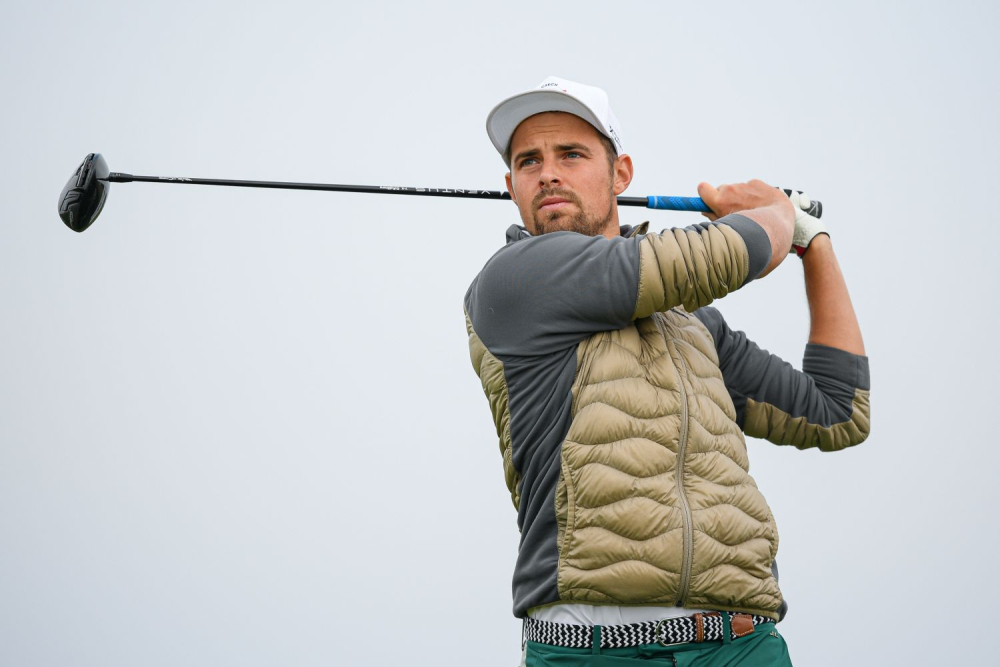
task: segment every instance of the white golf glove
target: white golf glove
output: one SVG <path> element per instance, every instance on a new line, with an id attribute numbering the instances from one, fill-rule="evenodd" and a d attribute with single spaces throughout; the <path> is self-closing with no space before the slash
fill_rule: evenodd
<path id="1" fill-rule="evenodd" d="M 811 206 L 811 201 L 807 195 L 793 191 L 789 197 L 795 208 L 795 224 L 790 255 L 793 251 L 801 258 L 815 236 L 822 233 L 829 235 L 824 224 L 816 217 L 810 215 L 805 211 Z"/>

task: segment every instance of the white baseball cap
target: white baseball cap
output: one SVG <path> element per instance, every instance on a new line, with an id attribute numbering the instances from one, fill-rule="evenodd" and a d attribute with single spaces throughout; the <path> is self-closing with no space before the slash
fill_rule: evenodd
<path id="1" fill-rule="evenodd" d="M 619 155 L 624 153 L 619 122 L 610 107 L 607 94 L 601 89 L 555 77 L 548 77 L 535 88 L 508 98 L 496 105 L 489 114 L 487 120 L 487 132 L 497 151 L 503 155 L 517 127 L 526 119 L 538 113 L 557 111 L 573 114 L 588 122 L 613 142 Z"/>

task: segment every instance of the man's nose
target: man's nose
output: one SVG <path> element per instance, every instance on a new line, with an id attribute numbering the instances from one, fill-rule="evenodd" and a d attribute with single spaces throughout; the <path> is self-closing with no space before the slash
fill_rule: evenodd
<path id="1" fill-rule="evenodd" d="M 561 175 L 555 162 L 550 160 L 548 160 L 543 163 L 543 167 L 539 174 L 539 185 L 543 188 L 558 185 L 561 183 Z"/>

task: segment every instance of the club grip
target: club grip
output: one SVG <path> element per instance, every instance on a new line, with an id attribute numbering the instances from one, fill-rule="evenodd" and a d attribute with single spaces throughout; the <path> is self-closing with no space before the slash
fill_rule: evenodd
<path id="1" fill-rule="evenodd" d="M 680 211 L 711 212 L 711 210 L 701 198 L 695 197 L 663 196 L 647 196 L 647 208 L 654 209 Z"/>
<path id="2" fill-rule="evenodd" d="M 647 203 L 646 207 L 652 209 L 679 211 L 712 212 L 701 198 L 695 197 L 661 196 L 646 196 Z M 817 218 L 822 218 L 822 202 L 815 200 L 811 200 L 811 205 L 805 212 Z M 793 191 L 789 189 L 782 189 L 786 196 L 790 196 Z M 802 191 L 794 191 L 800 194 Z"/>

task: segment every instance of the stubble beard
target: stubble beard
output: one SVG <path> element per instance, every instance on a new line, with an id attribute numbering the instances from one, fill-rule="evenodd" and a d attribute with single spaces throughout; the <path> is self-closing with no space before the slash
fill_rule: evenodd
<path id="1" fill-rule="evenodd" d="M 613 217 L 613 207 L 609 198 L 607 211 L 603 216 L 596 214 L 588 215 L 581 202 L 575 193 L 557 188 L 538 193 L 532 203 L 534 221 L 537 235 L 558 231 L 572 231 L 588 236 L 595 236 L 602 235 L 608 227 Z M 563 198 L 573 203 L 578 211 L 572 214 L 557 210 L 547 213 L 538 210 L 541 201 L 545 198 L 554 196 Z"/>

